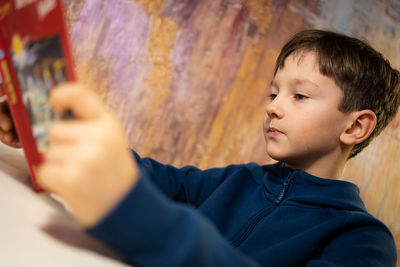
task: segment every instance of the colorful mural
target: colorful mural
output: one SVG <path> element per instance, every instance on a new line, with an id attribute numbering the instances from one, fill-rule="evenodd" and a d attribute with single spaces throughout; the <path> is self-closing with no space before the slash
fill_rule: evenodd
<path id="1" fill-rule="evenodd" d="M 291 35 L 304 28 L 322 28 L 341 32 L 367 40 L 387 57 L 395 67 L 400 68 L 400 2 L 395 0 L 338 0 L 334 1 L 318 0 L 228 0 L 115 0 L 111 1 L 87 0 L 66 0 L 77 71 L 81 80 L 99 93 L 121 120 L 129 136 L 130 145 L 142 155 L 153 157 L 163 162 L 179 166 L 193 164 L 203 168 L 253 161 L 264 164 L 272 161 L 265 154 L 261 128 L 268 86 L 271 79 L 275 59 L 281 47 Z M 363 153 L 349 163 L 345 171 L 345 177 L 359 185 L 369 211 L 389 225 L 400 248 L 400 186 L 399 167 L 396 160 L 400 158 L 400 115 Z"/>

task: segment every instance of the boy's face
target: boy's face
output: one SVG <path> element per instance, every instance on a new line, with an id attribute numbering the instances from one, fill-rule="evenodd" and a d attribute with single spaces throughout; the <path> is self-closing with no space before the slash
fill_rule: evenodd
<path id="1" fill-rule="evenodd" d="M 316 53 L 312 52 L 301 52 L 287 57 L 283 68 L 278 70 L 271 84 L 269 100 L 264 121 L 264 134 L 267 146 L 267 152 L 269 156 L 276 160 L 282 161 L 294 167 L 303 167 L 325 159 L 332 160 L 334 156 L 341 152 L 341 143 L 339 137 L 349 123 L 348 115 L 339 111 L 338 108 L 343 96 L 342 90 L 335 84 L 334 80 L 321 74 L 319 70 Z"/>

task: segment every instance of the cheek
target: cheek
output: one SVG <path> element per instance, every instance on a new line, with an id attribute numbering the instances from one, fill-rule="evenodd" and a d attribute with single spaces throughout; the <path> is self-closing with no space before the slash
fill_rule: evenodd
<path id="1" fill-rule="evenodd" d="M 304 129 L 302 133 L 304 137 L 309 136 L 314 142 L 318 142 L 319 139 L 322 142 L 332 142 L 336 143 L 340 135 L 343 122 L 342 116 L 339 114 L 334 114 L 327 112 L 322 112 L 320 113 L 308 114 L 309 117 L 305 119 L 304 125 L 298 125 Z"/>
<path id="2" fill-rule="evenodd" d="M 321 120 L 320 125 L 321 123 L 321 127 L 325 128 L 328 131 L 336 133 L 339 133 L 342 129 L 346 121 L 346 118 L 344 114 L 339 111 L 331 112 L 327 111 L 326 113 Z"/>

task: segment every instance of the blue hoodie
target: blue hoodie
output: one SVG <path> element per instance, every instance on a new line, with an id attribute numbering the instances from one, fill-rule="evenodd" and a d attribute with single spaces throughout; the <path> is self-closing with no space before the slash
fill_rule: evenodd
<path id="1" fill-rule="evenodd" d="M 343 181 L 318 178 L 303 171 L 289 169 L 280 163 L 272 165 L 262 166 L 253 163 L 242 165 L 233 165 L 223 168 L 216 168 L 203 171 L 190 166 L 179 169 L 172 166 L 161 164 L 149 158 L 142 159 L 135 153 L 136 159 L 140 167 L 140 177 L 137 183 L 118 205 L 99 223 L 87 231 L 118 251 L 125 257 L 127 262 L 136 266 L 231 266 L 375 266 L 391 267 L 396 265 L 396 249 L 393 237 L 387 227 L 368 213 L 359 195 L 359 190 L 356 185 Z"/>

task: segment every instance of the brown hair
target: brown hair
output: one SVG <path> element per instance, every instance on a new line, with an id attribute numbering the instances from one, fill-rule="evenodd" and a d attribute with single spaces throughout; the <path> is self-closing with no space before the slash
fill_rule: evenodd
<path id="1" fill-rule="evenodd" d="M 361 143 L 354 146 L 348 158 L 352 158 L 368 145 L 374 137 L 378 136 L 394 117 L 400 104 L 400 76 L 399 71 L 393 69 L 388 61 L 378 52 L 369 45 L 361 40 L 333 32 L 320 30 L 305 30 L 298 33 L 287 42 L 282 49 L 276 62 L 274 73 L 274 77 L 278 70 L 284 66 L 285 59 L 292 53 L 313 51 L 317 53 L 320 73 L 333 79 L 338 86 L 343 90 L 343 98 L 338 108 L 340 111 L 345 113 L 358 110 L 370 109 L 376 114 L 377 122 L 375 129 L 367 139 Z"/>

